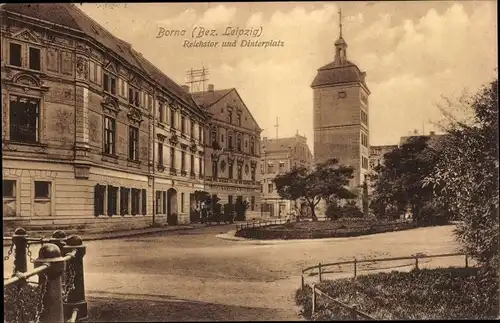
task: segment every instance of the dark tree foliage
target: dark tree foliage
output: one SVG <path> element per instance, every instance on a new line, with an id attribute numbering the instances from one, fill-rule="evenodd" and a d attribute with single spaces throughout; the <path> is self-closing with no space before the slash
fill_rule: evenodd
<path id="1" fill-rule="evenodd" d="M 439 155 L 440 143 L 443 137 L 434 138 L 426 136 L 416 136 L 410 138 L 399 147 L 384 155 L 384 162 L 380 165 L 375 167 L 375 173 L 372 178 L 374 185 L 374 192 L 371 204 L 372 210 L 377 217 L 388 217 L 388 207 L 400 214 L 404 212 L 408 205 L 411 209 L 414 220 L 420 225 L 426 225 L 446 222 L 447 213 L 443 207 L 434 197 L 433 188 L 425 185 L 425 181 L 433 171 Z"/>
<path id="2" fill-rule="evenodd" d="M 473 117 L 469 122 L 453 118 L 451 113 L 445 113 L 449 122 L 444 127 L 449 134 L 439 157 L 434 171 L 428 179 L 428 186 L 434 188 L 436 198 L 446 204 L 456 220 L 463 221 L 457 227 L 456 232 L 457 238 L 467 252 L 474 255 L 481 267 L 481 273 L 487 287 L 484 294 L 484 301 L 492 304 L 498 299 L 499 239 L 498 178 L 499 174 L 498 147 L 498 80 L 496 79 L 473 95 L 465 96 L 459 102 L 470 111 Z M 494 305 L 498 311 L 498 301 Z M 458 108 L 459 106 L 449 106 Z"/>
<path id="3" fill-rule="evenodd" d="M 357 197 L 347 187 L 348 183 L 353 177 L 354 170 L 351 166 L 339 165 L 338 160 L 331 159 L 323 163 L 318 164 L 314 169 L 310 170 L 304 167 L 295 168 L 288 172 L 277 176 L 274 181 L 279 195 L 283 198 L 289 200 L 294 200 L 301 199 L 305 200 L 311 211 L 311 216 L 313 220 L 317 220 L 315 209 L 316 206 L 322 199 L 327 200 L 351 199 Z"/>

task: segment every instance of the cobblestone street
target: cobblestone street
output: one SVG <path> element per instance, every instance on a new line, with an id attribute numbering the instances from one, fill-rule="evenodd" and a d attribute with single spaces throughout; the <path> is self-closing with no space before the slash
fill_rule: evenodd
<path id="1" fill-rule="evenodd" d="M 159 233 L 143 236 L 120 239 L 88 242 L 85 266 L 86 291 L 90 312 L 96 319 L 165 321 L 178 320 L 299 320 L 298 311 L 292 296 L 300 283 L 300 269 L 321 262 L 331 262 L 357 258 L 368 258 L 406 256 L 416 253 L 434 254 L 455 252 L 457 246 L 452 235 L 453 226 L 422 228 L 406 231 L 351 238 L 292 241 L 231 241 L 219 239 L 215 235 L 234 229 L 234 225 L 224 225 L 198 228 L 184 231 Z M 462 265 L 463 259 L 434 260 L 428 265 Z M 339 277 L 349 275 L 347 268 L 345 273 L 333 274 Z M 11 264 L 10 260 L 4 270 L 9 273 Z M 37 248 L 32 247 L 35 255 Z"/>

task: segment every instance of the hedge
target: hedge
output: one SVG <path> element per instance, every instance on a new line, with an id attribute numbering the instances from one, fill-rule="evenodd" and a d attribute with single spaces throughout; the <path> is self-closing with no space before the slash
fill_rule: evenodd
<path id="1" fill-rule="evenodd" d="M 428 269 L 414 270 L 410 272 L 395 272 L 358 276 L 356 280 L 350 279 L 344 279 L 325 281 L 316 285 L 317 288 L 340 301 L 349 305 L 357 304 L 359 309 L 377 319 L 384 320 L 453 319 L 493 319 L 499 315 L 498 298 L 494 301 L 486 302 L 484 293 L 485 287 L 478 276 L 476 268 L 441 268 L 437 269 Z M 301 306 L 306 317 L 315 320 L 339 320 L 350 319 L 350 314 L 333 305 L 326 306 L 324 302 L 318 302 L 317 313 L 311 318 L 311 287 L 307 286 L 302 290 L 298 290 L 295 296 L 297 304 Z"/>

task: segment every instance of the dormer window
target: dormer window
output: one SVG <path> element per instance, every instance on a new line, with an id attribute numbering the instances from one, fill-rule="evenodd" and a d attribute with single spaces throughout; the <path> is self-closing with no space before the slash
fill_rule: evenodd
<path id="1" fill-rule="evenodd" d="M 104 81 L 103 88 L 104 86 L 104 91 L 113 95 L 116 95 L 116 77 L 107 72 L 104 72 L 104 76 L 103 81 Z"/>

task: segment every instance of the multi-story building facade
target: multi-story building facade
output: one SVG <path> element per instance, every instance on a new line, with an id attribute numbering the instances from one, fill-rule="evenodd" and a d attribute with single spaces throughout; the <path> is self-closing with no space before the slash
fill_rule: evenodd
<path id="1" fill-rule="evenodd" d="M 196 104 L 191 96 L 139 54 L 127 43 L 115 37 L 72 4 L 6 4 L 1 6 L 2 24 L 1 68 L 3 128 L 2 139 L 4 218 L 22 219 L 56 224 L 58 219 L 83 222 L 104 218 L 122 219 L 128 217 L 142 218 L 149 223 L 151 215 L 177 214 L 178 223 L 188 223 L 195 190 L 203 190 L 204 157 L 203 142 L 207 115 Z"/>
<path id="2" fill-rule="evenodd" d="M 374 170 L 376 166 L 382 165 L 384 160 L 384 155 L 398 147 L 398 145 L 380 145 L 378 146 L 370 146 L 370 155 L 369 159 L 370 165 L 370 170 Z"/>
<path id="3" fill-rule="evenodd" d="M 281 198 L 277 192 L 274 179 L 277 175 L 288 172 L 296 167 L 304 167 L 308 168 L 312 167 L 312 154 L 308 146 L 306 137 L 297 134 L 293 137 L 287 138 L 269 139 L 263 138 L 261 145 L 261 165 L 260 170 L 261 174 L 261 209 L 263 213 L 268 213 L 272 217 L 283 217 L 290 213 L 293 207 L 301 208 L 301 205 L 295 205 L 294 201 L 285 200 Z"/>
<path id="4" fill-rule="evenodd" d="M 230 203 L 234 205 L 237 199 L 249 202 L 248 216 L 250 217 L 260 209 L 260 173 L 258 172 L 260 159 L 260 136 L 261 130 L 256 121 L 236 90 L 232 89 L 215 90 L 214 86 L 210 84 L 207 91 L 191 93 L 196 102 L 210 114 L 209 124 L 206 129 L 205 154 L 205 190 L 221 199 L 220 204 Z"/>
<path id="5" fill-rule="evenodd" d="M 342 35 L 342 28 L 340 24 L 340 37 L 335 43 L 335 57 L 334 61 L 320 68 L 311 85 L 314 99 L 313 106 L 314 112 L 313 116 L 314 130 L 314 154 L 315 162 L 320 163 L 330 158 L 336 158 L 342 164 L 348 164 L 355 168 L 354 177 L 349 186 L 356 189 L 365 182 L 365 178 L 369 171 L 369 114 L 368 97 L 370 93 L 365 81 L 366 73 L 361 71 L 356 65 L 347 59 L 347 44 Z"/>

